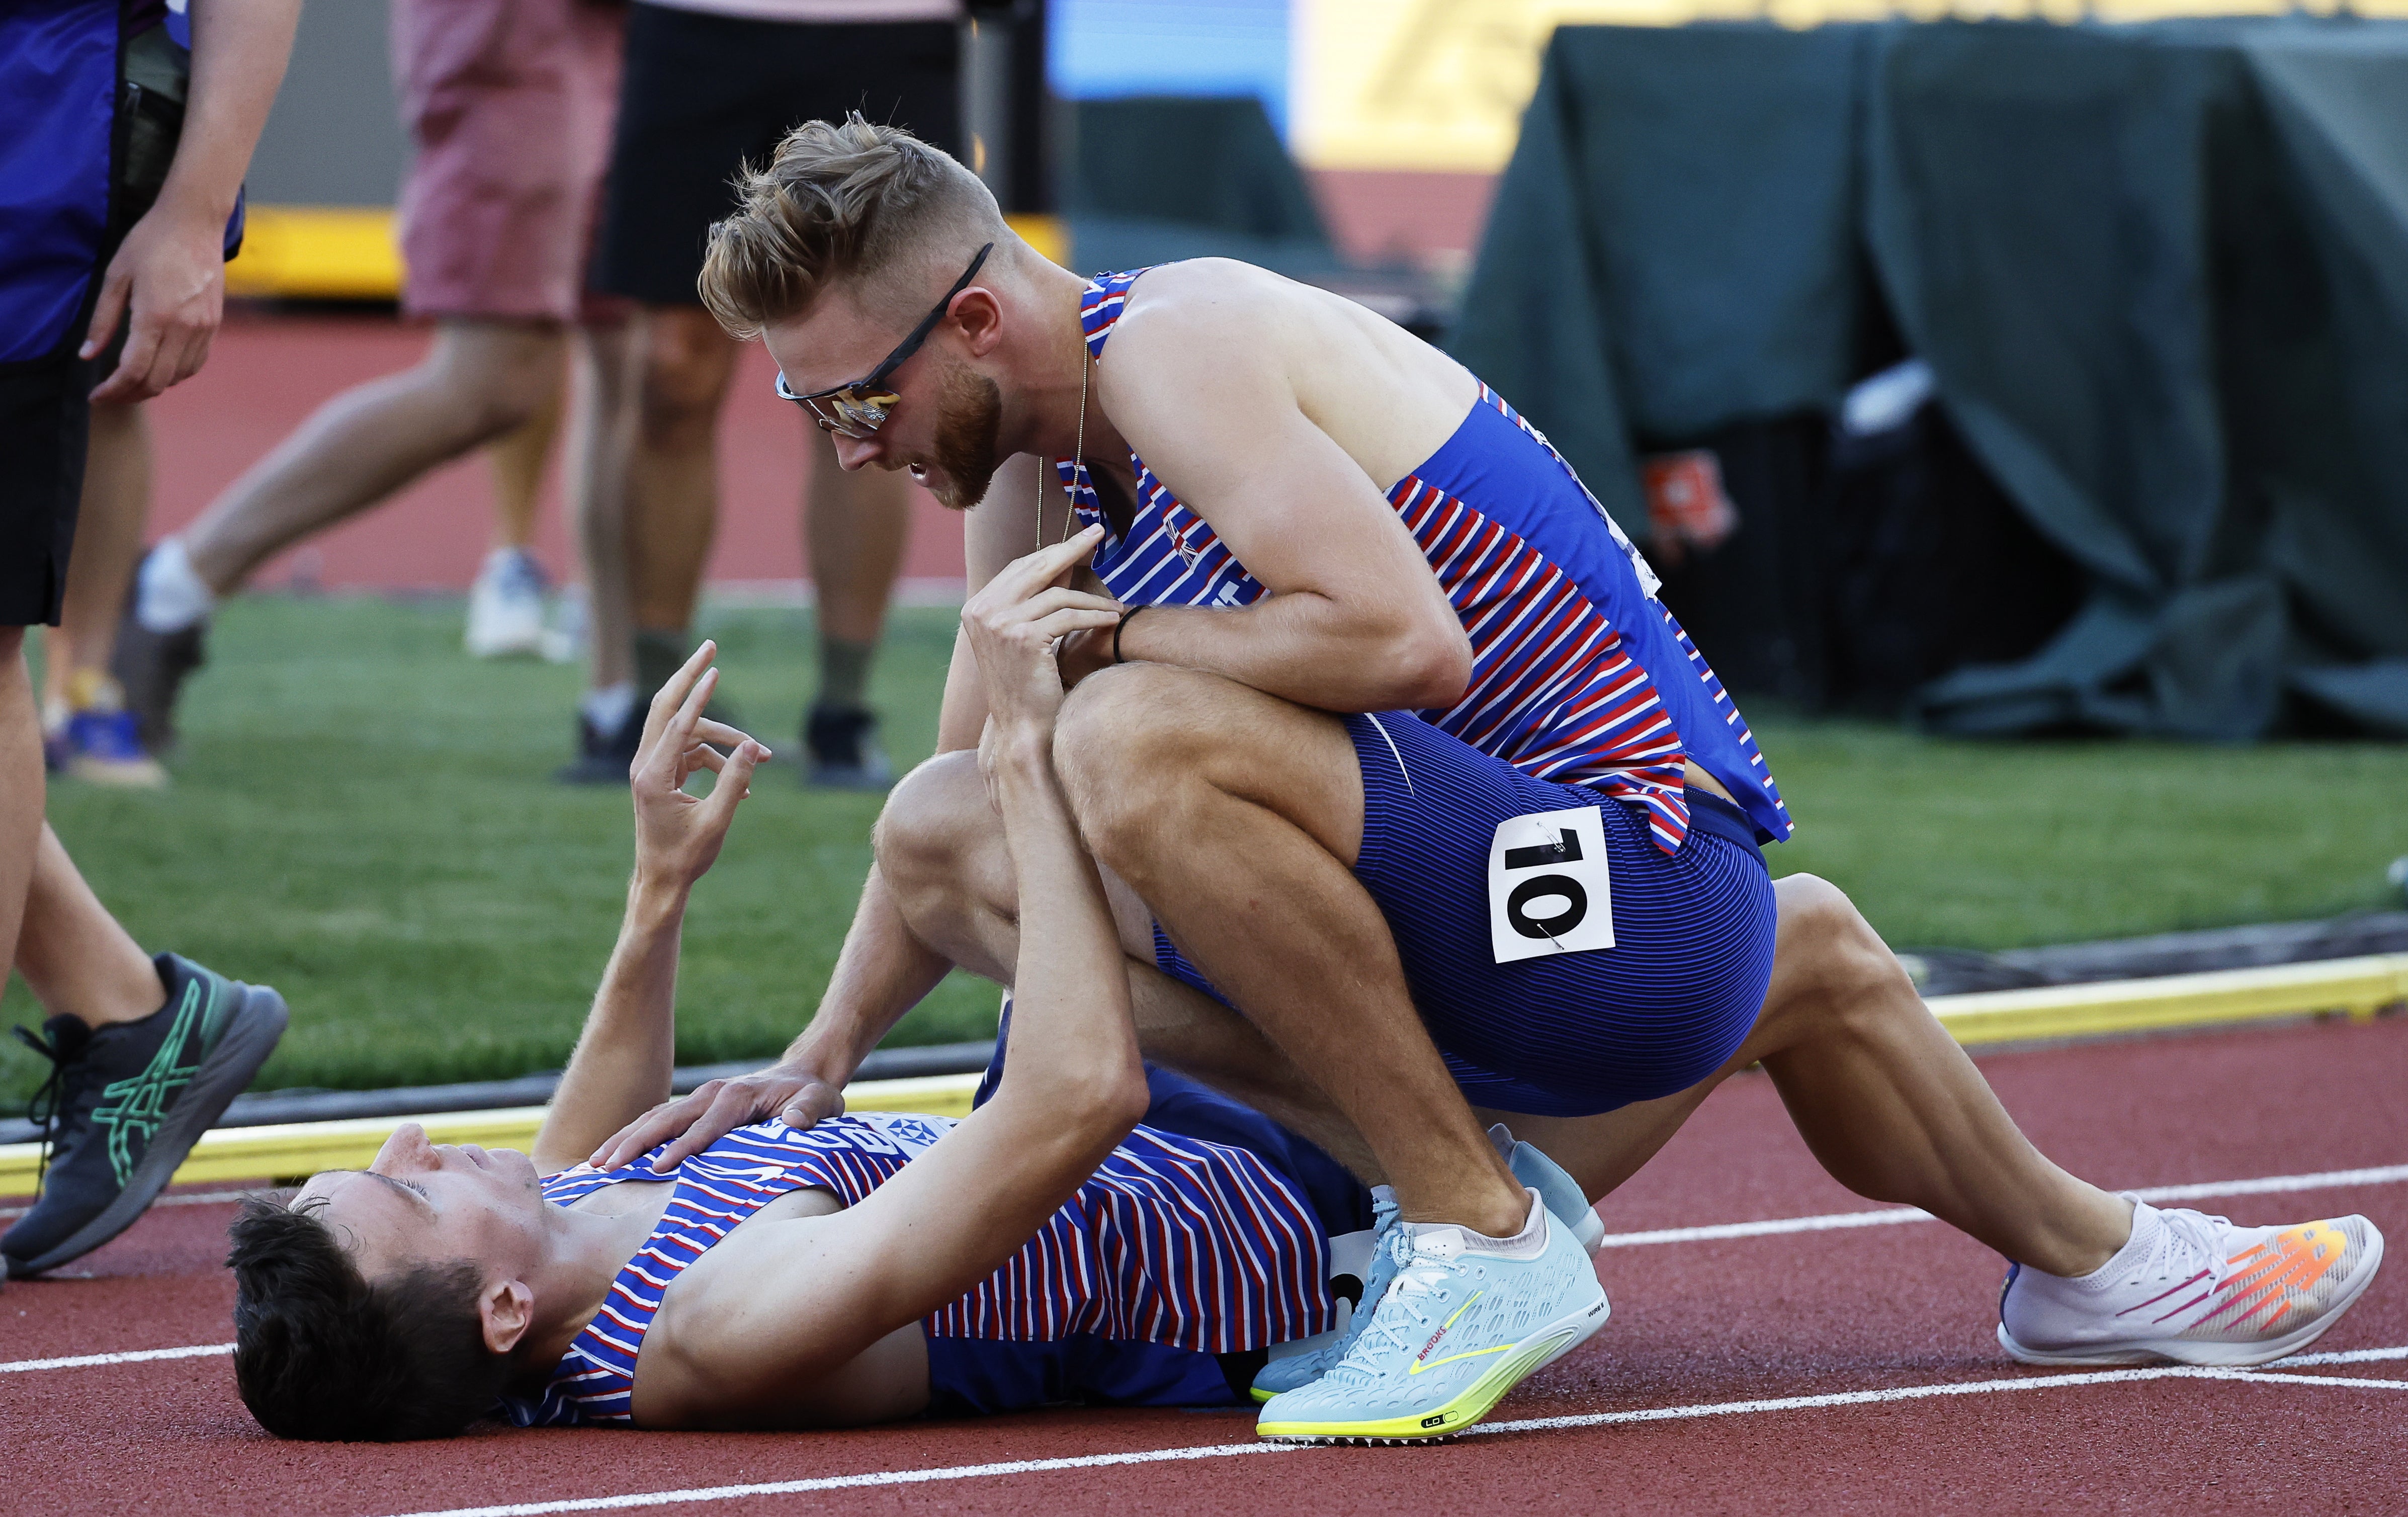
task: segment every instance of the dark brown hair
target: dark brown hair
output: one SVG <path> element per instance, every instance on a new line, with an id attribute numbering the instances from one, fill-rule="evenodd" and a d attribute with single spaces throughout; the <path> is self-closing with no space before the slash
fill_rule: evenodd
<path id="1" fill-rule="evenodd" d="M 392 1280 L 370 1283 L 312 1206 L 294 1209 L 252 1195 L 231 1226 L 229 1265 L 236 1278 L 235 1371 L 240 1395 L 262 1426 L 279 1437 L 302 1439 L 395 1441 L 452 1436 L 491 1410 L 508 1377 L 509 1360 L 486 1347 L 478 1309 L 481 1274 L 471 1262 L 414 1265 Z"/>

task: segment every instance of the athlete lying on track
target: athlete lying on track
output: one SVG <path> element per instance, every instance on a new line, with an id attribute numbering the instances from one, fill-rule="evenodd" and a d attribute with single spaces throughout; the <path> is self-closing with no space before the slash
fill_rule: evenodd
<path id="1" fill-rule="evenodd" d="M 1044 905 L 1026 916 L 1009 1068 L 991 1097 L 966 1120 L 882 1114 L 833 1118 L 804 1133 L 772 1121 L 729 1133 L 665 1178 L 641 1162 L 602 1170 L 576 1162 L 668 1094 L 679 937 L 689 891 L 714 860 L 763 748 L 699 715 L 716 681 L 708 644 L 652 703 L 635 775 L 638 857 L 624 926 L 585 1028 L 530 1154 L 430 1145 L 423 1127 L 403 1126 L 366 1170 L 318 1174 L 286 1206 L 254 1198 L 234 1226 L 237 1383 L 261 1424 L 287 1438 L 391 1439 L 449 1435 L 497 1407 L 519 1423 L 751 1429 L 824 1426 L 1094 1399 L 1141 1405 L 1240 1404 L 1268 1349 L 1332 1332 L 1342 1321 L 1330 1279 L 1352 1237 L 1358 1277 L 1373 1215 L 1369 1193 L 1328 1157 L 1226 1098 L 1140 1066 L 1113 927 L 1093 866 L 1078 847 L 1047 753 L 1062 689 L 1050 645 L 1065 629 L 1111 623 L 1118 609 L 1100 598 L 1046 587 L 1094 547 L 1088 536 L 1010 567 L 964 610 L 994 721 L 982 770 L 1023 879 Z M 1570 1180 L 1524 1148 L 1514 1166 L 1577 1216 L 1584 1208 Z M 681 790 L 696 766 L 719 771 L 713 794 L 698 801 Z"/>
<path id="2" fill-rule="evenodd" d="M 2382 1246 L 2362 1218 L 2245 1233 L 2193 1212 L 2158 1211 L 2071 1178 L 2031 1148 L 1847 898 L 1811 876 L 1770 880 L 1760 849 L 1791 830 L 1764 760 L 1722 687 L 1656 595 L 1655 577 L 1544 439 L 1457 363 L 1348 301 L 1221 259 L 1081 279 L 1032 251 L 966 168 L 903 133 L 853 120 L 799 127 L 714 233 L 702 293 L 730 331 L 760 337 L 848 467 L 906 468 L 966 517 L 971 582 L 1082 522 L 1106 529 L 1085 586 L 1124 608 L 1114 623 L 1072 634 L 1054 760 L 1078 833 L 1103 868 L 1146 1055 L 1238 1096 L 1393 1185 L 1402 1211 L 1381 1268 L 1403 1267 L 1346 1348 L 1269 1366 L 1262 1432 L 1294 1438 L 1415 1438 L 1462 1427 L 1604 1306 L 1484 1137 L 1483 1121 L 1503 1112 L 1598 1197 L 1639 1168 L 1723 1077 L 1761 1061 L 1817 1157 L 1857 1194 L 1924 1208 L 2019 1263 L 2002 1303 L 2001 1344 L 2024 1360 L 2256 1362 L 2305 1343 L 2365 1286 Z M 824 1001 L 780 1066 L 668 1104 L 604 1147 L 620 1165 L 668 1139 L 667 1165 L 744 1121 L 828 1117 L 862 1054 L 954 964 L 1010 984 L 1029 904 L 1047 900 L 999 826 L 972 755 L 988 712 L 960 651 L 940 719 L 939 756 L 897 788 L 880 824 L 874 871 Z M 1039 484 L 1000 469 L 1018 454 L 1052 461 Z"/>

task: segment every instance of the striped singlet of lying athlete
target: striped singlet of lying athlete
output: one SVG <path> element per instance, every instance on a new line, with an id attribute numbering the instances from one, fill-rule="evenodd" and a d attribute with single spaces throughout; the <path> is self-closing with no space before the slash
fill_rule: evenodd
<path id="1" fill-rule="evenodd" d="M 1067 1402 L 1168 1406 L 1240 1406 L 1269 1348 L 1326 1333 L 1340 1325 L 1330 1242 L 1370 1227 L 1369 1195 L 1325 1154 L 1249 1110 L 1167 1072 L 1150 1070 L 1154 1108 L 1086 1183 L 995 1274 L 925 1319 L 931 1416 L 996 1413 Z M 522 1426 L 635 1425 L 630 1405 L 643 1340 L 665 1295 L 681 1270 L 762 1206 L 796 1189 L 823 1188 L 848 1206 L 859 1202 L 955 1125 L 951 1118 L 868 1112 L 837 1117 L 802 1131 L 773 1121 L 734 1130 L 681 1166 L 666 1210 L 536 1396 L 505 1395 L 498 1413 Z M 543 1179 L 545 1199 L 564 1206 L 610 1184 L 667 1179 L 650 1170 L 654 1152 L 607 1172 L 582 1165 Z"/>
<path id="2" fill-rule="evenodd" d="M 1583 1116 L 1684 1090 L 1719 1068 L 1751 1030 L 1770 979 L 1775 914 L 1760 844 L 1787 838 L 1793 824 L 1753 736 L 1711 667 L 1660 600 L 1649 565 L 1544 437 L 1484 384 L 1456 430 L 1419 468 L 1383 487 L 1456 610 L 1471 644 L 1473 669 L 1464 695 L 1447 709 L 1346 717 L 1364 778 L 1366 831 L 1354 871 L 1387 917 L 1421 1014 L 1459 1084 L 1474 1104 L 1542 1115 Z M 1125 604 L 1242 608 L 1266 593 L 1213 530 L 1132 452 L 1138 495 L 1126 531 L 1109 518 L 1082 462 L 1057 458 L 1054 466 L 1084 523 L 1107 528 L 1094 568 Z M 1085 289 L 1081 320 L 1097 365 L 1142 269 L 1099 276 Z M 1164 970 L 1211 994 L 1213 988 L 1157 926 L 1157 960 Z M 1692 761 L 1723 784 L 1738 804 L 1684 784 Z"/>

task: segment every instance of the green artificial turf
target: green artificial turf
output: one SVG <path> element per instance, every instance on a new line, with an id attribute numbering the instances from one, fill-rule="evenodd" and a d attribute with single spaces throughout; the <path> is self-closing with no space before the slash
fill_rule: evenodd
<path id="1" fill-rule="evenodd" d="M 294 1023 L 260 1085 L 351 1088 L 504 1077 L 559 1066 L 567 1052 L 615 930 L 631 848 L 624 793 L 559 787 L 547 777 L 566 756 L 578 673 L 535 664 L 474 664 L 460 653 L 457 603 L 253 596 L 227 608 L 188 696 L 174 789 L 151 795 L 54 782 L 49 814 L 96 889 L 139 939 L 284 991 Z M 1878 724 L 1804 722 L 1758 714 L 1758 733 L 1801 831 L 1771 854 L 1776 874 L 1811 869 L 1844 886 L 1893 944 L 1986 949 L 2333 913 L 2398 902 L 2382 870 L 2408 849 L 2408 746 L 2348 743 L 2204 748 L 2124 742 L 1986 744 L 1938 741 Z M 771 1055 L 805 1023 L 831 967 L 867 863 L 877 798 L 805 791 L 781 767 L 760 783 L 691 912 L 681 983 L 680 1061 L 695 1063 Z M 808 616 L 798 612 L 729 609 L 708 616 L 739 716 L 786 758 L 810 679 Z M 953 617 L 943 609 L 898 611 L 873 687 L 898 765 L 927 753 Z M 946 1042 L 992 1031 L 995 992 L 957 974 L 896 1030 L 895 1042 Z M 12 1042 L 0 1049 L 0 1101 L 21 1101 L 34 1085 L 37 1062 Z M 20 982 L 10 984 L 0 1021 L 34 1022 L 39 1012 Z"/>

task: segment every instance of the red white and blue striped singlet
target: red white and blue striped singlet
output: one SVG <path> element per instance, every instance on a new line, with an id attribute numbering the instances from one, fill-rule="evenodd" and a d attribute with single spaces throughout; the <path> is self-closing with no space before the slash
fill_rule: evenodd
<path id="1" fill-rule="evenodd" d="M 1635 548 L 1538 430 L 1484 385 L 1469 416 L 1440 451 L 1388 491 L 1387 500 L 1420 545 L 1471 638 L 1474 668 L 1465 694 L 1450 708 L 1417 713 L 1435 727 L 1541 780 L 1587 785 L 1644 809 L 1656 845 L 1676 852 L 1689 831 L 1684 764 L 1693 758 L 1723 782 L 1768 840 L 1786 838 L 1793 827 L 1755 738 L 1713 672 L 1656 595 L 1657 580 Z M 1104 523 L 1108 535 L 1095 565 L 1115 597 L 1132 604 L 1241 607 L 1265 594 L 1225 542 L 1132 451 L 1138 484 L 1134 522 L 1125 537 L 1113 531 L 1082 465 L 1067 457 L 1054 463 L 1083 524 Z M 1086 287 L 1081 316 L 1089 350 L 1098 362 L 1140 269 L 1100 276 Z"/>
<path id="2" fill-rule="evenodd" d="M 1082 1335 L 1218 1353 L 1247 1351 L 1326 1332 L 1338 1324 L 1326 1233 L 1297 1188 L 1249 1150 L 1138 1127 L 1020 1252 L 985 1281 L 923 1321 L 929 1337 L 1047 1343 Z M 505 1397 L 503 1412 L 520 1425 L 630 1424 L 633 1383 L 644 1336 L 677 1274 L 762 1206 L 798 1188 L 824 1188 L 848 1206 L 858 1203 L 956 1124 L 949 1118 L 869 1112 L 845 1115 L 801 1131 L 772 1121 L 735 1130 L 683 1164 L 661 1223 L 614 1280 L 595 1318 L 577 1336 L 538 1397 Z M 614 1183 L 658 1180 L 647 1156 L 609 1172 L 580 1165 L 542 1181 L 545 1198 L 562 1206 Z"/>

